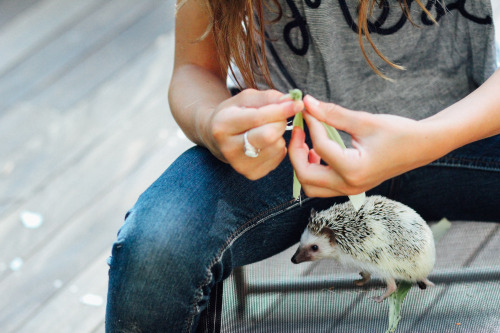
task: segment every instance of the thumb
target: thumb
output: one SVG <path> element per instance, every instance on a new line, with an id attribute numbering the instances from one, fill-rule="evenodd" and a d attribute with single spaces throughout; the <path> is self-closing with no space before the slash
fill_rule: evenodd
<path id="1" fill-rule="evenodd" d="M 355 134 L 359 131 L 361 118 L 365 112 L 353 111 L 336 104 L 322 102 L 309 95 L 306 95 L 303 100 L 306 111 L 315 118 L 337 129 L 351 134 L 351 135 Z"/>
<path id="2" fill-rule="evenodd" d="M 262 91 L 254 89 L 245 89 L 238 94 L 233 97 L 237 104 L 249 108 L 259 108 L 271 104 L 279 104 L 285 102 L 291 101 L 291 98 L 286 98 L 286 95 L 276 90 L 264 90 Z"/>

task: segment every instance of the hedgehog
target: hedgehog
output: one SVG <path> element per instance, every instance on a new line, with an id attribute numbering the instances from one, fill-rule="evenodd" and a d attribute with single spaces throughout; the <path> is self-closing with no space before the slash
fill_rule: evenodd
<path id="1" fill-rule="evenodd" d="M 328 258 L 335 259 L 343 265 L 354 267 L 361 270 L 361 279 L 354 281 L 355 285 L 361 286 L 368 282 L 372 274 L 376 275 L 387 283 L 387 288 L 384 294 L 372 298 L 377 302 L 381 302 L 397 289 L 396 280 L 403 280 L 417 284 L 422 289 L 435 285 L 426 278 L 433 268 L 435 261 L 435 249 L 432 231 L 420 215 L 408 206 L 381 196 L 369 196 L 359 210 L 355 210 L 350 202 L 334 205 L 326 210 L 319 212 L 312 209 L 308 225 L 301 236 L 299 247 L 291 259 L 294 264 Z"/>

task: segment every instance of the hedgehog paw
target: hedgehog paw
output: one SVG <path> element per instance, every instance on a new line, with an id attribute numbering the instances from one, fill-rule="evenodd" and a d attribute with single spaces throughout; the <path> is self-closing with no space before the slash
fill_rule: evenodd
<path id="1" fill-rule="evenodd" d="M 435 286 L 434 283 L 427 279 L 423 279 L 425 280 L 417 281 L 417 283 L 420 289 L 426 289 L 426 287 L 433 287 Z"/>
<path id="2" fill-rule="evenodd" d="M 385 299 L 391 295 L 392 293 L 396 291 L 397 287 L 395 280 L 392 278 L 390 278 L 386 280 L 387 284 L 387 288 L 385 293 L 382 295 L 373 297 L 373 300 L 378 303 L 380 303 Z"/>

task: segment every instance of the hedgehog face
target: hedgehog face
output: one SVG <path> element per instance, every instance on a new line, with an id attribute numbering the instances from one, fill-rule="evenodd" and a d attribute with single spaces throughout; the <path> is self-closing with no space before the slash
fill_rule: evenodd
<path id="1" fill-rule="evenodd" d="M 294 255 L 291 260 L 293 263 L 297 264 L 302 262 L 320 260 L 320 259 L 329 258 L 335 257 L 335 250 L 330 241 L 330 239 L 327 235 L 322 233 L 316 234 L 312 233 L 307 227 L 302 235 L 299 247 Z"/>

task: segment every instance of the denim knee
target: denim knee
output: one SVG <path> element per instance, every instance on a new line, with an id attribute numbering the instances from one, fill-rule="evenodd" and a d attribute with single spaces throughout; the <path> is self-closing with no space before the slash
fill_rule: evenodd
<path id="1" fill-rule="evenodd" d="M 134 325 L 154 331 L 183 332 L 189 331 L 191 326 L 206 305 L 211 287 L 231 270 L 223 269 L 222 260 L 216 260 L 217 246 L 203 239 L 203 232 L 198 232 L 192 221 L 188 221 L 177 218 L 173 220 L 176 215 L 171 212 L 136 205 L 129 214 L 113 246 L 110 264 L 110 279 L 107 320 L 113 322 L 114 328 L 128 329 Z"/>

